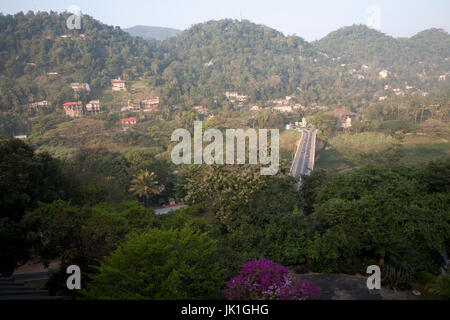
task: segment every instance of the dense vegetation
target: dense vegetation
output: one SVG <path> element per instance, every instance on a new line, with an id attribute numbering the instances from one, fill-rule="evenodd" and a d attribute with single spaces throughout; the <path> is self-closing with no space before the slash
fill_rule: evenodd
<path id="1" fill-rule="evenodd" d="M 91 275 L 85 283 L 87 287 L 86 296 L 92 298 L 205 298 L 218 296 L 226 278 L 231 277 L 240 264 L 253 259 L 265 258 L 306 271 L 355 273 L 364 272 L 364 268 L 383 259 L 386 266 L 411 275 L 409 286 L 419 271 L 437 275 L 444 262 L 443 255 L 450 250 L 450 160 L 440 161 L 417 167 L 371 165 L 348 173 L 335 173 L 318 170 L 304 180 L 301 190 L 296 193 L 292 180 L 282 175 L 266 177 L 251 173 L 257 168 L 202 167 L 184 170 L 173 180 L 179 193 L 191 207 L 163 216 L 156 216 L 141 204 L 122 200 L 134 198 L 132 193 L 113 196 L 116 188 L 92 184 L 90 176 L 83 174 L 77 177 L 86 188 L 81 198 L 78 189 L 71 187 L 78 182 L 68 173 L 77 163 L 61 163 L 47 155 L 35 154 L 29 146 L 16 139 L 1 143 L 2 167 L 0 186 L 2 191 L 1 205 L 2 267 L 2 273 L 11 272 L 16 265 L 33 254 L 48 262 L 54 259 L 61 261 L 61 268 L 49 284 L 53 291 L 64 290 L 65 265 L 76 264 Z M 136 284 L 144 279 L 130 269 L 152 275 L 160 273 L 144 272 L 155 268 L 161 271 L 160 277 L 152 280 L 160 285 L 143 289 Z M 143 167 L 154 164 L 136 154 L 134 161 Z M 116 164 L 116 169 L 126 169 L 126 163 Z M 80 163 L 93 163 L 84 156 Z M 125 283 L 110 280 L 119 276 Z M 96 179 L 108 173 L 97 173 Z M 190 268 L 181 267 L 189 261 Z M 50 164 L 52 170 L 42 170 Z M 176 291 L 161 290 L 169 287 Z M 10 179 L 21 179 L 20 183 Z"/>
<path id="2" fill-rule="evenodd" d="M 449 67 L 449 35 L 441 30 L 427 30 L 409 39 L 395 39 L 360 25 L 341 29 L 314 43 L 245 21 L 224 20 L 202 23 L 163 41 L 147 41 L 84 16 L 81 30 L 66 30 L 66 14 L 29 12 L 0 17 L 0 137 L 0 188 L 0 274 L 8 274 L 32 256 L 46 263 L 56 260 L 62 263 L 47 285 L 55 293 L 105 299 L 192 299 L 219 298 L 227 280 L 236 276 L 239 266 L 253 259 L 268 259 L 299 271 L 364 273 L 368 264 L 382 264 L 385 285 L 407 289 L 417 280 L 439 296 L 448 296 L 448 278 L 438 277 L 445 253 L 450 251 L 450 164 L 448 147 L 450 112 L 448 78 L 438 80 Z M 295 131 L 281 131 L 281 169 L 276 176 L 260 176 L 258 166 L 174 166 L 170 160 L 171 134 L 177 127 L 192 130 L 194 121 L 203 119 L 205 128 L 283 128 L 285 124 L 299 121 L 304 116 L 319 129 L 318 162 L 325 169 L 304 178 L 301 190 L 294 189 L 296 181 L 286 174 L 299 136 Z M 85 102 L 100 98 L 103 112 L 73 120 L 64 115 L 60 104 L 74 100 Z M 270 106 L 269 100 L 287 97 L 306 107 L 288 115 L 265 110 L 254 114 L 247 109 L 254 104 Z M 159 110 L 145 115 L 119 111 L 130 100 L 151 96 L 160 95 Z M 65 266 L 76 263 L 89 277 L 83 277 L 83 293 L 66 292 L 65 286 Z M 171 197 L 189 207 L 161 217 L 150 208 L 168 202 Z M 339 111 L 345 108 L 355 112 L 352 127 L 342 130 Z M 249 96 L 242 107 L 225 98 L 225 91 L 235 91 Z M 110 78 L 126 78 L 128 92 L 111 92 Z M 135 115 L 139 122 L 127 131 L 121 128 L 118 119 Z M 90 82 L 92 93 L 71 90 L 70 82 Z M 26 107 L 28 103 L 48 99 L 50 106 L 37 111 Z M 215 117 L 197 114 L 191 107 L 201 104 Z M 19 134 L 28 134 L 27 142 L 7 138 Z M 349 172 L 334 171 L 344 162 Z M 385 68 L 390 74 L 381 80 L 379 72 Z M 319 112 L 317 105 L 330 107 Z"/>
<path id="3" fill-rule="evenodd" d="M 395 39 L 363 26 L 353 26 L 336 31 L 317 42 L 309 43 L 296 36 L 286 36 L 268 27 L 254 24 L 248 21 L 222 20 L 195 25 L 177 36 L 158 42 L 135 38 L 120 29 L 105 25 L 88 16 L 83 16 L 81 30 L 68 30 L 65 26 L 67 14 L 27 12 L 14 15 L 0 16 L 0 103 L 1 135 L 8 137 L 30 132 L 36 115 L 23 106 L 29 103 L 48 99 L 52 107 L 47 112 L 59 110 L 62 103 L 76 99 L 86 102 L 88 98 L 83 92 L 73 93 L 69 86 L 70 82 L 88 82 L 93 90 L 89 98 L 100 98 L 110 115 L 103 115 L 103 120 L 118 120 L 119 105 L 141 94 L 159 94 L 161 98 L 161 109 L 168 108 L 166 112 L 170 116 L 172 106 L 183 108 L 201 104 L 213 110 L 228 112 L 233 106 L 225 98 L 224 91 L 236 91 L 249 96 L 248 102 L 265 105 L 269 99 L 279 98 L 289 95 L 306 106 L 325 105 L 332 108 L 343 107 L 370 112 L 367 104 L 382 105 L 381 109 L 397 109 L 398 103 L 408 106 L 417 118 L 427 117 L 428 108 L 423 109 L 423 102 L 419 98 L 424 93 L 430 94 L 430 100 L 425 103 L 433 106 L 433 98 L 449 101 L 435 95 L 448 90 L 448 80 L 438 81 L 439 77 L 449 68 L 449 36 L 445 31 L 432 29 L 423 32 L 410 39 Z M 113 98 L 104 91 L 110 87 L 110 79 L 120 77 L 148 88 L 148 93 L 134 89 L 120 99 Z M 380 96 L 396 98 L 393 88 L 401 89 L 409 96 L 415 94 L 417 99 L 412 103 L 399 99 L 386 103 L 377 103 Z M 441 112 L 448 118 L 448 107 L 441 104 L 433 110 L 434 114 Z M 380 79 L 378 72 L 385 69 L 391 73 L 386 79 Z M 392 118 L 395 112 L 383 111 L 383 118 Z M 379 113 L 371 117 L 379 119 Z"/>

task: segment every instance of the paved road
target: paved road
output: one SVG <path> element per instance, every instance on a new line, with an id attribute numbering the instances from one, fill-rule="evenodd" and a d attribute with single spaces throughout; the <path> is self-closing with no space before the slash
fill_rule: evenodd
<path id="1" fill-rule="evenodd" d="M 355 276 L 339 274 L 309 274 L 299 275 L 295 274 L 294 278 L 299 281 L 312 283 L 319 289 L 317 299 L 320 300 L 418 300 L 410 291 L 396 291 L 382 287 L 381 290 L 369 290 L 367 287 L 367 278 L 362 276 Z"/>
<path id="2" fill-rule="evenodd" d="M 10 277 L 0 277 L 0 301 L 3 300 L 60 300 L 64 297 L 58 296 L 50 296 L 48 291 L 43 289 L 42 288 L 48 280 L 48 272 L 43 272 L 16 274 Z"/>
<path id="3" fill-rule="evenodd" d="M 302 175 L 308 175 L 312 171 L 314 167 L 315 153 L 315 146 L 316 130 L 313 126 L 310 130 L 303 130 L 301 140 L 298 147 L 295 157 L 292 164 L 290 173 L 292 177 L 298 178 Z"/>

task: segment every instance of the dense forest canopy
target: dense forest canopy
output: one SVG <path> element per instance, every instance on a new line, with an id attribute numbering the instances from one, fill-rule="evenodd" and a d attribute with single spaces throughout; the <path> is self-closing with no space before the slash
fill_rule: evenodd
<path id="1" fill-rule="evenodd" d="M 162 42 L 148 41 L 133 37 L 119 28 L 105 25 L 88 16 L 83 16 L 81 30 L 68 30 L 65 25 L 68 14 L 58 14 L 54 12 L 30 12 L 13 15 L 0 15 L 0 89 L 2 94 L 1 109 L 6 110 L 62 90 L 70 81 L 89 82 L 91 87 L 100 89 L 108 87 L 110 78 L 119 77 L 130 80 L 147 79 L 149 84 L 160 92 L 170 94 L 165 102 L 192 105 L 206 100 L 212 103 L 213 97 L 223 95 L 226 90 L 236 90 L 249 96 L 250 101 L 262 103 L 268 99 L 279 98 L 288 95 L 297 95 L 301 102 L 307 104 L 348 104 L 359 106 L 351 100 L 369 100 L 386 85 L 397 86 L 404 89 L 406 83 L 418 90 L 430 90 L 438 85 L 439 76 L 448 72 L 450 66 L 449 57 L 449 34 L 442 30 L 432 29 L 420 33 L 410 39 L 395 39 L 362 25 L 347 27 L 331 33 L 319 41 L 309 43 L 296 36 L 285 36 L 281 33 L 264 25 L 257 25 L 246 20 L 240 21 L 229 19 L 198 24 Z M 61 80 L 57 82 L 46 74 L 57 71 Z M 379 80 L 380 70 L 388 70 L 391 76 Z M 355 79 L 355 73 L 361 74 Z"/>

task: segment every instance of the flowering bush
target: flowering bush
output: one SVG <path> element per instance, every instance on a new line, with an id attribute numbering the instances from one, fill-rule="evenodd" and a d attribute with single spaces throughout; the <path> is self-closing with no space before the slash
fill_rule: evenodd
<path id="1" fill-rule="evenodd" d="M 253 260 L 242 265 L 240 270 L 237 276 L 229 281 L 222 292 L 228 300 L 306 300 L 315 298 L 318 290 L 313 284 L 305 282 L 293 282 L 289 276 L 288 269 L 285 267 L 266 259 Z"/>

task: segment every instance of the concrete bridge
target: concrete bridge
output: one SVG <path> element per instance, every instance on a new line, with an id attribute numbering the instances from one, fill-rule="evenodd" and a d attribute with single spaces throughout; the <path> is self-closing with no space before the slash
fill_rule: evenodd
<path id="1" fill-rule="evenodd" d="M 295 155 L 290 171 L 290 175 L 295 178 L 299 178 L 303 175 L 309 175 L 314 168 L 315 156 L 315 151 L 317 130 L 313 126 L 309 129 L 303 129 L 302 136 Z M 301 179 L 298 186 L 299 189 L 301 183 Z"/>

